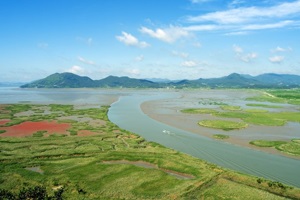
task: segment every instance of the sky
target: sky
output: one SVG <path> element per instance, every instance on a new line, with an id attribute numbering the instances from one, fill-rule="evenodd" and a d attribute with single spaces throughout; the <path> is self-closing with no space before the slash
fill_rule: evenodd
<path id="1" fill-rule="evenodd" d="M 235 73 L 257 75 L 265 73 L 295 74 L 300 75 L 300 0 L 147 0 L 0 0 L 0 82 L 28 82 L 43 78 L 54 73 L 70 72 L 96 80 L 104 78 L 110 75 L 137 78 L 159 78 L 175 80 L 220 77 Z"/>

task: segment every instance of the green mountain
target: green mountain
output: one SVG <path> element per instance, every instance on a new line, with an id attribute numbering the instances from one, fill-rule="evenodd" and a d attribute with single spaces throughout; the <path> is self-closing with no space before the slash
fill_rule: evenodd
<path id="1" fill-rule="evenodd" d="M 93 80 L 88 77 L 79 76 L 71 73 L 55 73 L 43 79 L 32 82 L 21 86 L 21 88 L 98 88 L 143 88 L 162 88 L 166 87 L 177 88 L 197 88 L 201 87 L 212 88 L 295 88 L 300 87 L 300 76 L 296 75 L 282 74 L 264 74 L 256 76 L 244 75 L 233 73 L 227 76 L 222 77 L 218 78 L 213 78 L 205 79 L 201 78 L 196 80 L 184 80 L 173 82 L 154 82 L 149 80 L 143 79 L 139 79 L 124 77 L 109 76 L 103 79 L 99 80 Z"/>
<path id="2" fill-rule="evenodd" d="M 151 81 L 146 80 L 142 79 L 137 79 L 126 77 L 119 77 L 113 76 L 109 76 L 105 78 L 100 80 L 95 81 L 95 85 L 98 87 L 115 87 L 134 88 L 153 88 L 158 87 L 158 84 Z"/>
<path id="3" fill-rule="evenodd" d="M 91 87 L 95 87 L 95 82 L 91 79 L 88 77 L 84 77 L 69 73 L 65 72 L 67 73 L 56 73 L 49 76 L 43 79 L 32 82 L 21 86 L 21 88 L 76 88 Z"/>

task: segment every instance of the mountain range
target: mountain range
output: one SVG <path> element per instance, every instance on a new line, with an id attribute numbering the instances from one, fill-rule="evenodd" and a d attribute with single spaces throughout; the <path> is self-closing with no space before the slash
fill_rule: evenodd
<path id="1" fill-rule="evenodd" d="M 97 80 L 93 80 L 89 77 L 76 75 L 76 74 L 66 72 L 64 73 L 56 73 L 44 78 L 21 86 L 21 88 L 300 88 L 300 75 L 281 74 L 267 73 L 256 76 L 234 73 L 230 74 L 230 75 L 218 78 L 210 78 L 206 79 L 200 78 L 196 80 L 165 81 L 158 81 L 162 79 L 139 79 L 124 77 L 109 76 L 103 79 Z"/>

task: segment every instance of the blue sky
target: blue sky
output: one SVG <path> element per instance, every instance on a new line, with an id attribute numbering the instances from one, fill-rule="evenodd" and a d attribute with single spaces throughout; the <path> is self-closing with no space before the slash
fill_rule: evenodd
<path id="1" fill-rule="evenodd" d="M 57 72 L 70 72 L 90 77 L 94 79 L 100 79 L 110 75 L 144 78 L 193 79 L 225 76 L 234 72 L 255 75 L 271 72 L 275 73 L 300 74 L 300 0 L 255 0 L 251 1 L 241 0 L 0 0 L 0 56 L 1 81 L 32 81 Z"/>

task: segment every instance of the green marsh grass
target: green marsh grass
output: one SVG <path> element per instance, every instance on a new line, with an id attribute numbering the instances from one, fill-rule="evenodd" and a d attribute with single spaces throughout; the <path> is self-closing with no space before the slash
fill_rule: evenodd
<path id="1" fill-rule="evenodd" d="M 214 133 L 213 138 L 218 139 L 227 139 L 230 137 L 228 135 L 220 134 L 215 134 Z"/>
<path id="2" fill-rule="evenodd" d="M 300 155 L 300 144 L 299 139 L 295 139 L 288 142 L 286 141 L 277 141 L 259 140 L 251 141 L 250 144 L 260 147 L 273 147 L 280 151 L 281 151 L 288 154 L 296 155 Z"/>
<path id="3" fill-rule="evenodd" d="M 246 106 L 256 107 L 271 108 L 283 108 L 283 106 L 272 105 L 266 104 L 256 104 L 252 103 L 250 104 L 246 104 Z"/>
<path id="4" fill-rule="evenodd" d="M 227 131 L 238 129 L 246 128 L 249 125 L 243 122 L 239 122 L 224 120 L 203 120 L 199 122 L 199 125 L 202 126 L 210 128 L 221 129 Z"/>
<path id="5" fill-rule="evenodd" d="M 203 108 L 192 108 L 188 109 L 184 109 L 180 111 L 183 113 L 196 114 L 212 114 L 217 112 L 217 111 L 213 109 Z"/>
<path id="6" fill-rule="evenodd" d="M 225 105 L 220 106 L 221 109 L 227 111 L 238 111 L 242 110 L 240 106 Z"/>

